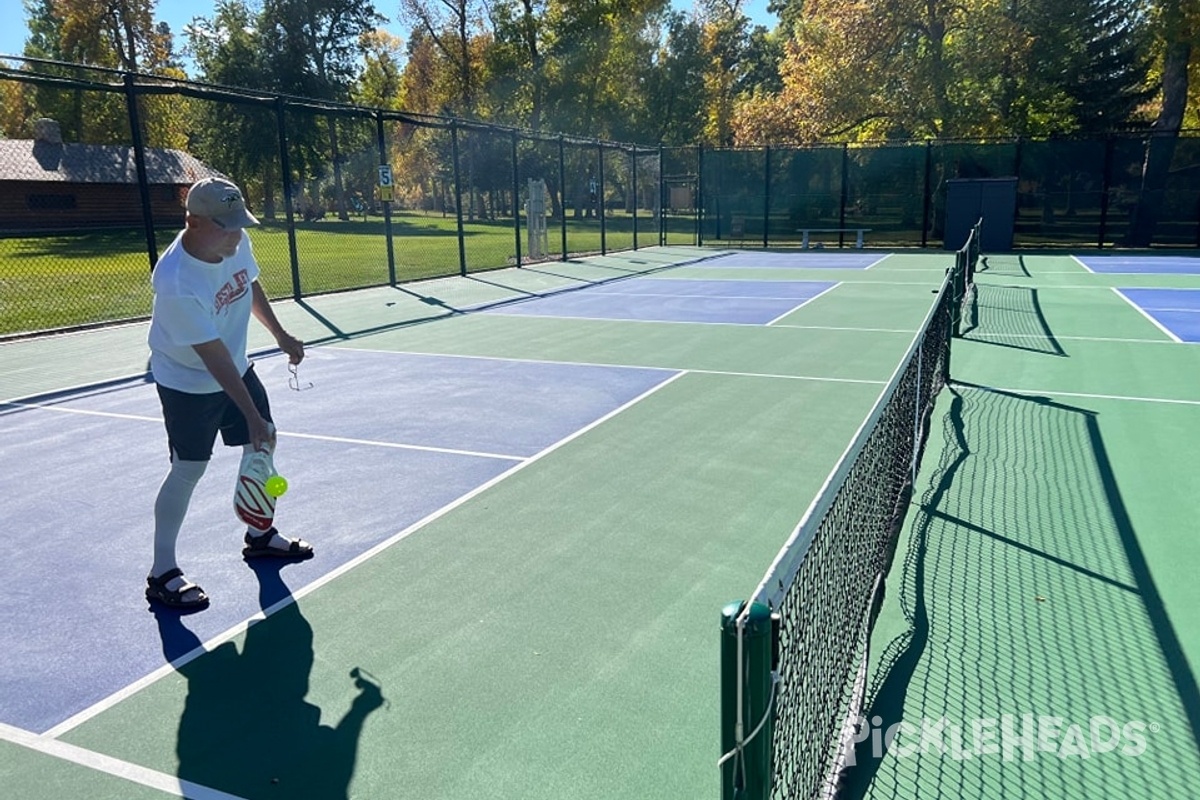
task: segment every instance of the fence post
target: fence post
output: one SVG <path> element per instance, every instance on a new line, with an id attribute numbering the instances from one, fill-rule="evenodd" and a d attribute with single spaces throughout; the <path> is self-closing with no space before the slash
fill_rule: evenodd
<path id="1" fill-rule="evenodd" d="M 301 285 L 298 263 L 298 254 L 295 233 L 292 174 L 291 170 L 285 116 L 285 101 L 283 96 L 276 96 L 276 109 L 277 127 L 279 142 L 284 200 L 293 288 L 293 297 L 297 302 L 302 298 Z"/>
<path id="2" fill-rule="evenodd" d="M 763 248 L 769 247 L 770 209 L 771 183 L 771 149 L 769 145 L 765 147 L 764 156 L 764 195 L 763 218 Z"/>
<path id="3" fill-rule="evenodd" d="M 844 246 L 846 219 L 846 209 L 848 198 L 848 144 L 844 142 L 842 146 L 841 163 L 840 208 L 839 213 L 839 226 L 842 230 L 839 231 L 839 250 Z"/>
<path id="4" fill-rule="evenodd" d="M 463 217 L 461 205 L 462 195 L 459 162 L 459 145 L 457 121 L 452 121 L 450 126 L 451 134 L 453 167 L 455 194 L 455 208 L 460 270 L 460 275 L 466 277 L 468 273 L 466 261 Z"/>
<path id="5" fill-rule="evenodd" d="M 598 170 L 598 180 L 597 209 L 599 217 L 600 229 L 600 233 L 601 255 L 606 255 L 607 250 L 606 243 L 605 199 L 604 156 L 604 149 L 602 144 L 597 144 L 597 148 L 598 160 L 597 164 Z"/>
<path id="6" fill-rule="evenodd" d="M 639 195 L 637 173 L 637 149 L 636 145 L 631 148 L 630 153 L 631 164 L 630 173 L 630 184 L 633 195 L 633 202 L 632 206 L 633 216 L 632 220 L 633 250 L 638 250 L 638 236 L 637 213 Z"/>
<path id="7" fill-rule="evenodd" d="M 737 620 L 745 607 L 744 601 L 726 605 L 721 614 L 720 680 L 721 690 L 721 800 L 766 800 L 770 797 L 773 780 L 772 748 L 773 728 L 773 678 L 776 618 L 763 603 L 751 603 L 740 633 Z"/>
<path id="8" fill-rule="evenodd" d="M 927 139 L 925 145 L 924 181 L 923 190 L 923 215 L 921 241 L 921 247 L 925 248 L 928 244 L 928 235 L 930 228 L 931 207 L 932 197 L 931 190 L 932 156 L 932 141 Z"/>
<path id="9" fill-rule="evenodd" d="M 519 268 L 522 263 L 521 236 L 521 218 L 520 187 L 518 169 L 518 131 L 513 130 L 511 136 L 512 174 L 513 207 L 514 223 L 515 255 L 515 265 Z"/>
<path id="10" fill-rule="evenodd" d="M 145 161 L 145 149 L 134 81 L 134 76 L 130 73 L 123 73 L 124 91 L 127 104 L 127 111 L 133 144 L 135 166 L 143 215 L 145 238 L 151 272 L 156 265 L 158 257 L 147 171 Z"/>
<path id="11" fill-rule="evenodd" d="M 397 282 L 394 253 L 393 237 L 391 217 L 391 201 L 381 200 L 383 207 L 389 280 L 389 284 L 394 287 Z M 383 114 L 382 109 L 376 111 L 377 144 L 379 155 L 379 164 L 385 167 L 388 163 Z"/>
<path id="12" fill-rule="evenodd" d="M 664 147 L 661 142 L 658 148 L 659 177 L 658 240 L 659 246 L 666 246 L 666 218 L 668 197 L 665 179 L 664 157 L 665 153 Z"/>
<path id="13" fill-rule="evenodd" d="M 1109 208 L 1112 166 L 1114 157 L 1115 142 L 1112 134 L 1107 134 L 1105 141 L 1104 168 L 1102 183 L 1100 214 L 1098 237 L 1098 249 L 1104 248 L 1107 230 L 1107 220 Z"/>
<path id="14" fill-rule="evenodd" d="M 561 261 L 568 261 L 568 245 L 566 203 L 566 188 L 564 138 L 561 133 L 558 137 L 559 190 L 561 217 L 560 225 L 561 231 Z"/>
<path id="15" fill-rule="evenodd" d="M 697 146 L 697 181 L 695 205 L 695 238 L 697 246 L 702 246 L 703 240 L 704 194 L 704 149 L 702 144 Z"/>

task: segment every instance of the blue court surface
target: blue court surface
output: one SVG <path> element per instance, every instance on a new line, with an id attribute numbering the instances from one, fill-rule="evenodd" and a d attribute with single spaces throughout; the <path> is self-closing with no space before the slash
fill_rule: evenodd
<path id="1" fill-rule="evenodd" d="M 861 270 L 868 269 L 884 260 L 888 254 L 858 252 L 819 251 L 773 252 L 740 252 L 727 254 L 703 260 L 690 265 L 691 269 L 748 268 L 811 269 L 838 269 Z"/>
<path id="2" fill-rule="evenodd" d="M 1200 290 L 1190 289 L 1123 288 L 1116 290 L 1121 294 L 1161 329 L 1177 341 L 1192 343 L 1200 342 Z"/>
<path id="3" fill-rule="evenodd" d="M 599 319 L 761 325 L 769 323 L 791 312 L 838 284 L 825 281 L 763 281 L 662 279 L 641 278 L 619 281 L 589 288 L 509 303 L 490 309 L 489 313 L 517 315 Z"/>
<path id="4" fill-rule="evenodd" d="M 276 510 L 279 529 L 313 542 L 316 559 L 282 567 L 293 595 L 355 564 L 371 549 L 398 538 L 669 380 L 676 373 L 664 370 L 312 348 L 300 369 L 308 391 L 288 391 L 285 361 L 279 356 L 256 361 L 281 433 L 275 465 L 292 486 Z M 0 561 L 0 723 L 42 733 L 163 667 L 167 647 L 142 595 L 151 557 L 153 502 L 169 463 L 155 386 L 140 379 L 104 388 L 0 406 L 4 435 L 0 458 L 0 494 L 5 498 L 6 558 Z M 289 593 L 281 581 L 267 582 L 278 596 L 260 598 L 257 574 L 240 558 L 242 527 L 232 514 L 232 495 L 241 451 L 218 444 L 211 464 L 196 491 L 179 542 L 179 565 L 214 598 L 207 612 L 188 617 L 188 626 L 202 642 L 237 627 Z"/>
<path id="5" fill-rule="evenodd" d="M 1200 257 L 1151 255 L 1141 256 L 1104 256 L 1091 255 L 1073 257 L 1088 270 L 1095 273 L 1116 274 L 1200 274 Z"/>

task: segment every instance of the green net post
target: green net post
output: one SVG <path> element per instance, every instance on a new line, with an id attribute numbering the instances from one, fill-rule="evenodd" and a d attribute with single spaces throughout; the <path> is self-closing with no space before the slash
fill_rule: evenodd
<path id="1" fill-rule="evenodd" d="M 721 800 L 768 800 L 773 779 L 772 754 L 773 721 L 767 717 L 772 713 L 772 673 L 774 657 L 774 616 L 765 604 L 752 603 L 742 631 L 740 649 L 737 620 L 745 605 L 744 600 L 727 605 L 721 612 Z M 743 709 L 739 719 L 739 700 Z"/>

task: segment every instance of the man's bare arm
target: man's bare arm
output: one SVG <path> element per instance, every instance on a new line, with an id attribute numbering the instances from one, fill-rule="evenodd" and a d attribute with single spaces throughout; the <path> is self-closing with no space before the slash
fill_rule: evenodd
<path id="1" fill-rule="evenodd" d="M 254 315 L 274 337 L 281 350 L 289 356 L 290 363 L 299 364 L 304 356 L 304 347 L 302 342 L 291 335 L 284 329 L 275 314 L 257 278 L 251 285 L 253 302 L 252 311 Z"/>
<path id="2" fill-rule="evenodd" d="M 251 442 L 255 449 L 261 449 L 270 443 L 272 437 L 269 424 L 259 413 L 225 344 L 219 338 L 192 346 L 202 361 L 221 387 L 243 414 L 247 421 Z"/>

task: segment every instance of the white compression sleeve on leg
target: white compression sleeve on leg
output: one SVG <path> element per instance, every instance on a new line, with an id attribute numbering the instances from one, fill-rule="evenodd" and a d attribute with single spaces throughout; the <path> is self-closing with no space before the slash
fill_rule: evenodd
<path id="1" fill-rule="evenodd" d="M 177 539 L 195 487 L 206 470 L 208 461 L 185 461 L 174 457 L 170 470 L 159 489 L 154 508 L 155 523 L 154 546 L 154 562 L 150 575 L 158 576 L 177 566 L 175 550 Z"/>

